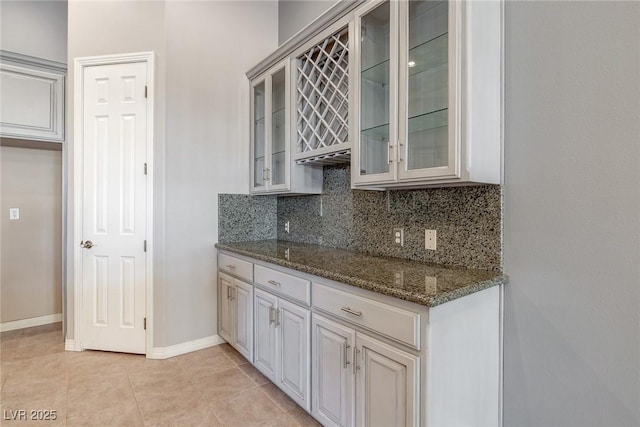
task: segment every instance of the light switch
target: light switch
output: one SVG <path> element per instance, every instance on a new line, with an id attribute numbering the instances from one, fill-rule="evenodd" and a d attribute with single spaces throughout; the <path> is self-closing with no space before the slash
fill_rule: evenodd
<path id="1" fill-rule="evenodd" d="M 425 230 L 425 249 L 430 250 L 436 250 L 437 248 L 437 234 L 436 230 Z"/>
<path id="2" fill-rule="evenodd" d="M 20 215 L 19 208 L 10 208 L 9 211 L 9 219 L 12 220 L 18 220 Z"/>

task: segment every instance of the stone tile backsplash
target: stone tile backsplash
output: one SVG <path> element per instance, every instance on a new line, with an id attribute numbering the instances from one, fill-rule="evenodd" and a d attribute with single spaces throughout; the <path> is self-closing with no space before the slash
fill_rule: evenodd
<path id="1" fill-rule="evenodd" d="M 275 197 L 271 196 L 220 195 L 219 242 L 274 239 L 317 244 L 326 246 L 356 250 L 376 255 L 390 256 L 463 267 L 497 271 L 502 270 L 502 190 L 500 186 L 470 186 L 412 190 L 374 191 L 352 190 L 350 186 L 350 169 L 348 164 L 324 167 L 324 193 L 320 195 Z M 437 251 L 424 250 L 424 229 L 437 229 Z M 393 227 L 402 227 L 404 231 L 404 247 L 393 244 L 392 231 Z M 288 220 L 290 233 L 285 233 L 285 224 Z"/>
<path id="2" fill-rule="evenodd" d="M 218 221 L 218 242 L 234 242 L 276 239 L 277 215 L 277 198 L 273 196 L 252 197 L 248 195 L 236 194 L 219 194 Z"/>

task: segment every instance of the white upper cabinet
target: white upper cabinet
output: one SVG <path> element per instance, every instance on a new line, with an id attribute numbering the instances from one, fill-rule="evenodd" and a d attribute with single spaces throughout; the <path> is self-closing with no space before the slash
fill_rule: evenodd
<path id="1" fill-rule="evenodd" d="M 65 64 L 0 50 L 0 85 L 2 89 L 2 95 L 0 99 L 0 137 L 52 142 L 64 142 L 64 125 L 65 89 L 64 85 L 66 70 Z"/>
<path id="2" fill-rule="evenodd" d="M 501 66 L 502 2 L 444 1 L 421 0 L 401 1 L 369 1 L 355 12 L 356 51 L 355 56 L 354 102 L 358 107 L 351 123 L 354 140 L 352 163 L 352 182 L 354 187 L 374 188 L 413 187 L 461 183 L 501 183 L 501 121 L 502 79 Z"/>
<path id="3" fill-rule="evenodd" d="M 289 60 L 285 60 L 251 82 L 251 194 L 306 193 L 320 193 L 322 184 L 322 173 L 320 169 L 308 168 L 292 168 L 291 133 L 291 90 Z"/>

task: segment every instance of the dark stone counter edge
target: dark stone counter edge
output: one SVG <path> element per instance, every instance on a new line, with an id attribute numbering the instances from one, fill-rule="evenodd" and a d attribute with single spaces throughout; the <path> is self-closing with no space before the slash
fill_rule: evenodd
<path id="1" fill-rule="evenodd" d="M 445 303 L 480 291 L 495 286 L 506 284 L 509 277 L 503 274 L 498 274 L 494 277 L 490 279 L 471 283 L 463 287 L 449 291 L 443 291 L 435 295 L 430 296 L 397 289 L 378 283 L 371 282 L 322 269 L 311 267 L 304 264 L 296 263 L 251 252 L 227 246 L 223 243 L 216 243 L 215 247 L 222 250 L 299 271 L 349 285 L 368 290 L 381 294 L 397 298 L 429 307 L 434 307 Z"/>

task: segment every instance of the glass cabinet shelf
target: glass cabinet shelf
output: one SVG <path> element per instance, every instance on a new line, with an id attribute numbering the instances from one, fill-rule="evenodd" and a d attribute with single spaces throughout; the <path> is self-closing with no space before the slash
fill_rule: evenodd
<path id="1" fill-rule="evenodd" d="M 409 75 L 410 77 L 423 72 L 438 68 L 448 63 L 448 34 L 445 33 L 414 47 L 409 50 Z"/>
<path id="2" fill-rule="evenodd" d="M 371 82 L 377 83 L 384 86 L 389 84 L 389 73 L 390 75 L 389 59 L 384 61 L 366 69 L 361 72 L 361 76 L 363 80 L 367 80 Z"/>
<path id="3" fill-rule="evenodd" d="M 445 127 L 448 125 L 448 110 L 447 108 L 435 111 L 415 116 L 409 118 L 408 125 L 408 133 L 411 134 L 434 128 Z"/>
<path id="4" fill-rule="evenodd" d="M 362 135 L 374 138 L 380 138 L 388 140 L 389 136 L 389 123 L 380 125 L 361 130 Z"/>

